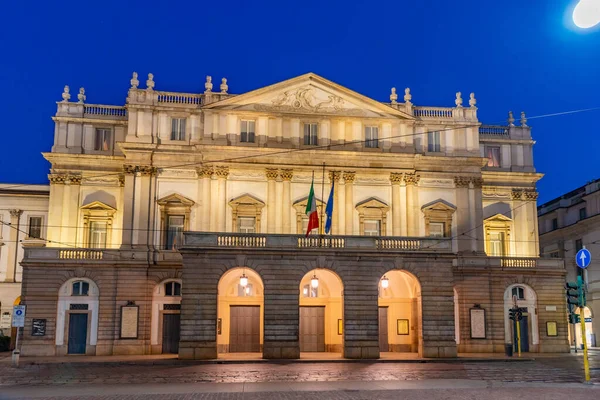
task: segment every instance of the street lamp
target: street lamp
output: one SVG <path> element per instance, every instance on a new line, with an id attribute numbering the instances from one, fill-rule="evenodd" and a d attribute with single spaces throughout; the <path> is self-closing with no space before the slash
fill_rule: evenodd
<path id="1" fill-rule="evenodd" d="M 389 279 L 384 275 L 382 279 L 381 280 L 381 286 L 383 289 L 387 289 L 389 286 Z"/>
<path id="2" fill-rule="evenodd" d="M 580 28 L 585 29 L 591 28 L 600 23 L 600 0 L 581 0 L 575 7 L 573 13 L 573 20 L 576 26 Z"/>
<path id="3" fill-rule="evenodd" d="M 248 284 L 248 277 L 247 277 L 244 272 L 240 278 L 240 285 L 245 288 Z"/>
<path id="4" fill-rule="evenodd" d="M 316 272 L 313 276 L 313 278 L 311 280 L 311 286 L 316 289 L 319 285 L 319 280 L 316 275 Z"/>

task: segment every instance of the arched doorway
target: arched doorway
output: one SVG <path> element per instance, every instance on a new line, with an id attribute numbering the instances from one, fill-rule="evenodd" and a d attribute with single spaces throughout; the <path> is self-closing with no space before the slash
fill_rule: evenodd
<path id="1" fill-rule="evenodd" d="M 505 343 L 508 344 L 512 343 L 516 352 L 517 348 L 516 344 L 517 340 L 516 323 L 509 319 L 509 310 L 515 306 L 515 300 L 517 307 L 526 309 L 522 314 L 522 319 L 519 324 L 521 341 L 521 352 L 538 352 L 539 338 L 538 319 L 536 310 L 537 304 L 537 296 L 535 291 L 529 286 L 525 284 L 514 284 L 507 287 L 504 294 L 504 315 L 505 337 Z"/>
<path id="2" fill-rule="evenodd" d="M 594 345 L 595 340 L 593 340 L 593 327 L 592 320 L 593 316 L 592 311 L 587 305 L 584 309 L 585 326 L 586 330 L 587 346 L 590 347 Z M 583 343 L 582 339 L 581 328 L 581 323 L 579 323 L 574 325 L 576 339 L 575 343 L 578 348 L 581 348 Z M 577 315 L 580 315 L 580 310 L 578 307 L 575 311 Z"/>
<path id="3" fill-rule="evenodd" d="M 226 272 L 221 278 L 218 285 L 217 326 L 217 347 L 218 353 L 262 353 L 263 343 L 264 321 L 264 287 L 261 277 L 253 270 L 246 268 L 235 268 Z"/>
<path id="4" fill-rule="evenodd" d="M 179 349 L 180 331 L 181 293 L 182 287 L 182 283 L 181 279 L 167 279 L 156 285 L 153 291 L 152 309 L 151 345 L 153 354 L 177 354 Z"/>
<path id="5" fill-rule="evenodd" d="M 324 352 L 335 353 L 343 353 L 343 284 L 341 278 L 333 272 L 325 269 L 315 269 L 306 274 L 300 282 L 299 315 L 299 331 L 300 353 Z"/>
<path id="6" fill-rule="evenodd" d="M 421 289 L 419 281 L 410 273 L 400 270 L 388 271 L 379 281 L 379 336 L 380 352 L 404 352 L 421 353 L 422 347 L 421 306 Z"/>
<path id="7" fill-rule="evenodd" d="M 64 283 L 59 290 L 56 326 L 56 337 L 55 342 L 57 350 L 57 355 L 78 354 L 95 355 L 95 348 L 97 341 L 99 313 L 99 289 L 95 282 L 88 278 L 71 278 Z"/>

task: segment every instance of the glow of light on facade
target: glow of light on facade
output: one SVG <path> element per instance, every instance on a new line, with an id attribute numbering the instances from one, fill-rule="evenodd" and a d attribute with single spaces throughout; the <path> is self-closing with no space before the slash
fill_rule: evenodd
<path id="1" fill-rule="evenodd" d="M 311 280 L 311 286 L 314 288 L 318 288 L 319 284 L 319 280 L 316 275 L 315 273 L 313 277 Z"/>
<path id="2" fill-rule="evenodd" d="M 243 274 L 240 278 L 240 285 L 245 288 L 248 284 L 248 277 L 247 277 L 244 272 Z"/>
<path id="3" fill-rule="evenodd" d="M 384 276 L 381 280 L 381 286 L 383 289 L 387 289 L 389 286 L 389 280 L 384 274 Z"/>

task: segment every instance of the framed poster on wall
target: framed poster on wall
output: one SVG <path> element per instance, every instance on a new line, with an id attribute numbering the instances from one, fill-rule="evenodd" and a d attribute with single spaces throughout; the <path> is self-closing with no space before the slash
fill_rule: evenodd
<path id="1" fill-rule="evenodd" d="M 33 319 L 32 322 L 32 331 L 31 335 L 34 336 L 45 336 L 46 330 L 46 319 Z"/>
<path id="2" fill-rule="evenodd" d="M 338 335 L 342 335 L 343 333 L 343 321 L 342 319 L 338 319 Z"/>
<path id="3" fill-rule="evenodd" d="M 409 335 L 409 320 L 407 319 L 398 319 L 397 322 L 397 334 L 400 335 Z"/>
<path id="4" fill-rule="evenodd" d="M 486 339 L 486 322 L 485 309 L 479 307 L 475 307 L 470 309 L 470 321 L 471 335 L 471 339 Z"/>
<path id="5" fill-rule="evenodd" d="M 547 321 L 546 324 L 547 332 L 547 336 L 558 336 L 557 331 L 557 322 L 555 321 Z"/>
<path id="6" fill-rule="evenodd" d="M 121 320 L 120 339 L 138 339 L 138 334 L 139 306 L 133 304 L 129 304 L 121 307 Z"/>

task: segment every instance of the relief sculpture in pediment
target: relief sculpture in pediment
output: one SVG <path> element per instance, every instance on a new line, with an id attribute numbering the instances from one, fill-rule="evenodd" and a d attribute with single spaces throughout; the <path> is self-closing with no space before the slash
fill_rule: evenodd
<path id="1" fill-rule="evenodd" d="M 344 108 L 345 100 L 339 96 L 323 92 L 316 92 L 314 88 L 310 86 L 307 86 L 283 92 L 271 101 L 271 105 L 263 104 L 258 104 L 254 107 L 260 111 L 300 112 L 325 113 L 353 115 L 364 115 L 363 111 L 357 108 Z"/>

